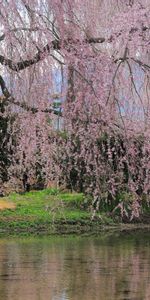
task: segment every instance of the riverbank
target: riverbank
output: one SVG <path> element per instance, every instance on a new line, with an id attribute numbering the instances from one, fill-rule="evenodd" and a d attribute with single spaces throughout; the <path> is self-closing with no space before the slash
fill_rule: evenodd
<path id="1" fill-rule="evenodd" d="M 108 212 L 96 213 L 93 217 L 93 213 L 90 207 L 88 201 L 82 193 L 61 193 L 54 189 L 47 189 L 42 191 L 35 191 L 24 194 L 12 194 L 7 197 L 0 198 L 0 233 L 12 234 L 16 233 L 53 234 L 75 234 L 95 232 L 102 230 L 120 228 L 120 230 L 128 230 L 134 228 L 149 227 L 150 221 L 150 216 L 148 213 L 145 218 L 141 219 L 142 224 L 122 224 L 120 217 L 118 216 L 112 217 Z"/>

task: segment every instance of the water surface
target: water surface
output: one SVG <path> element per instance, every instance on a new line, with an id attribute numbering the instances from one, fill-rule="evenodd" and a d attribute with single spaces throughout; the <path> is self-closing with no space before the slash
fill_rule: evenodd
<path id="1" fill-rule="evenodd" d="M 17 238 L 0 238 L 0 300 L 97 300 L 150 300 L 150 231 L 136 231 L 128 233 L 113 233 L 108 235 L 100 234 L 99 236 L 85 237 L 39 237 Z"/>

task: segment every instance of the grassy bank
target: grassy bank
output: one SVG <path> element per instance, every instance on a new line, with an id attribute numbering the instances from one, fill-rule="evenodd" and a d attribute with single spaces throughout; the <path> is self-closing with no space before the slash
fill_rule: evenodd
<path id="1" fill-rule="evenodd" d="M 90 231 L 97 230 L 104 225 L 109 225 L 114 224 L 114 221 L 104 213 L 98 214 L 92 219 L 92 213 L 90 210 L 88 201 L 83 194 L 72 193 L 60 193 L 56 190 L 52 189 L 45 189 L 47 190 L 30 192 L 22 195 L 14 193 L 6 197 L 1 198 L 0 203 L 0 232 L 5 232 L 9 233 L 18 232 L 29 232 L 61 233 L 77 233 Z"/>
<path id="2" fill-rule="evenodd" d="M 121 219 L 117 216 L 112 218 L 109 213 L 106 212 L 96 213 L 93 218 L 93 212 L 90 208 L 90 202 L 83 194 L 75 193 L 61 193 L 54 189 L 46 189 L 42 191 L 35 191 L 24 194 L 18 194 L 14 193 L 6 197 L 0 198 L 0 233 L 45 233 L 52 234 L 59 233 L 57 234 L 71 233 L 96 232 L 107 226 L 112 227 L 118 226 Z M 148 218 L 146 217 L 146 223 L 150 223 L 150 215 L 148 212 Z M 131 225 L 126 225 L 127 227 Z"/>

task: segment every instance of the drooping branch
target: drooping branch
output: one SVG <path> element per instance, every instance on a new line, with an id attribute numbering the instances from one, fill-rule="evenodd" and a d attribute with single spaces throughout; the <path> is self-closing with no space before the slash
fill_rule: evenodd
<path id="1" fill-rule="evenodd" d="M 144 114 L 144 116 L 147 116 L 147 113 L 146 113 L 144 105 L 141 97 L 139 92 L 138 91 L 135 83 L 133 74 L 131 66 L 128 60 L 126 62 L 129 69 L 130 74 L 131 82 L 134 88 L 135 92 L 137 95 L 141 103 Z"/>
<path id="2" fill-rule="evenodd" d="M 6 100 L 10 102 L 14 105 L 18 106 L 23 109 L 27 111 L 28 112 L 33 112 L 31 113 L 35 114 L 39 112 L 46 113 L 52 113 L 59 116 L 63 116 L 62 115 L 61 111 L 58 111 L 53 108 L 40 109 L 36 107 L 32 107 L 27 104 L 28 103 L 22 102 L 17 101 L 12 97 L 11 97 Z"/>
<path id="3" fill-rule="evenodd" d="M 5 82 L 2 76 L 0 74 L 0 84 L 3 95 L 4 96 L 2 100 L 6 103 L 10 103 L 14 105 L 16 105 L 25 110 L 34 114 L 39 112 L 48 113 L 53 113 L 60 116 L 62 115 L 61 111 L 58 111 L 54 108 L 48 108 L 41 110 L 39 108 L 35 107 L 33 107 L 24 102 L 20 102 L 16 100 L 15 99 L 11 94 L 6 86 Z M 53 97 L 56 98 L 56 97 L 57 96 Z"/>
<path id="4" fill-rule="evenodd" d="M 118 64 L 112 79 L 112 84 L 109 90 L 108 96 L 107 99 L 106 104 L 107 106 L 111 95 L 111 93 L 112 89 L 114 85 L 117 74 L 119 69 L 121 65 L 124 61 L 125 60 L 120 60 Z"/>
<path id="5" fill-rule="evenodd" d="M 114 37 L 110 36 L 109 38 L 99 37 L 91 37 L 81 40 L 77 39 L 75 40 L 71 38 L 65 40 L 57 39 L 53 40 L 50 44 L 46 44 L 41 50 L 39 49 L 38 51 L 32 59 L 27 60 L 23 60 L 16 63 L 2 55 L 0 55 L 0 64 L 7 66 L 12 70 L 18 72 L 25 69 L 26 68 L 35 64 L 42 60 L 45 56 L 46 55 L 51 55 L 53 50 L 60 51 L 63 47 L 70 51 L 70 49 L 71 45 L 84 44 L 101 44 L 105 42 L 111 43 L 114 39 Z M 137 28 L 131 28 L 130 33 L 131 33 L 138 30 Z M 4 34 L 0 37 L 0 41 L 4 39 L 5 35 Z M 148 30 L 148 27 L 142 29 L 145 30 L 143 31 Z M 22 30 L 29 30 L 26 28 L 22 28 Z M 37 31 L 37 28 L 32 29 Z M 15 32 L 19 29 L 14 29 Z M 142 65 L 142 62 L 141 64 L 139 60 L 138 63 Z M 121 35 L 121 32 L 118 34 Z"/>
<path id="6" fill-rule="evenodd" d="M 12 29 L 9 30 L 9 33 L 14 32 L 15 33 L 16 32 L 25 31 L 30 32 L 34 32 L 38 30 L 38 27 L 33 28 L 21 27 L 20 28 L 16 28 Z M 0 42 L 4 40 L 6 36 L 6 34 L 2 34 L 0 37 Z"/>
<path id="7" fill-rule="evenodd" d="M 147 64 L 137 59 L 133 58 L 131 58 L 132 60 L 140 66 L 148 70 L 149 72 L 150 68 L 150 65 Z"/>
<path id="8" fill-rule="evenodd" d="M 42 60 L 42 55 L 46 53 L 50 54 L 50 46 L 47 44 L 43 49 L 42 51 L 38 51 L 36 55 L 31 59 L 27 60 L 25 60 L 15 63 L 10 59 L 5 58 L 4 56 L 0 55 L 0 63 L 3 65 L 8 66 L 11 70 L 19 72 L 20 71 L 24 69 L 37 63 L 41 60 Z M 53 49 L 54 51 L 57 47 L 59 50 L 58 46 L 56 47 L 56 40 L 55 43 L 52 43 Z"/>
<path id="9" fill-rule="evenodd" d="M 71 43 L 75 43 L 75 44 L 79 43 L 79 40 L 73 41 L 72 39 L 68 39 L 68 40 L 63 41 L 63 44 L 61 40 L 54 40 L 49 44 L 45 45 L 42 50 L 39 50 L 33 58 L 28 60 L 25 60 L 15 63 L 10 59 L 3 57 L 5 56 L 0 55 L 0 63 L 3 65 L 8 66 L 11 70 L 19 72 L 20 71 L 24 69 L 37 63 L 43 59 L 44 54 L 48 54 L 47 55 L 51 54 L 51 51 L 56 50 L 61 50 L 62 45 L 62 43 L 64 47 L 68 47 Z M 97 43 L 102 43 L 106 40 L 103 38 L 90 38 L 85 40 L 84 39 L 83 43 L 90 43 L 88 44 Z"/>
<path id="10" fill-rule="evenodd" d="M 6 99 L 10 97 L 11 96 L 7 88 L 4 80 L 2 76 L 0 74 L 0 83 L 1 89 L 3 94 Z"/>

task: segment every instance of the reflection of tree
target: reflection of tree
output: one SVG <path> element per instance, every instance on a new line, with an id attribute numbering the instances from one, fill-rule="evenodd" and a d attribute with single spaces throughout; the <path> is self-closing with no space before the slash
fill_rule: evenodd
<path id="1" fill-rule="evenodd" d="M 66 278 L 66 270 L 68 270 L 67 279 L 64 280 L 68 283 L 68 299 L 78 300 L 79 299 L 104 299 L 119 300 L 121 296 L 135 297 L 135 299 L 150 299 L 146 296 L 149 292 L 148 279 L 150 275 L 149 261 L 150 255 L 147 248 L 142 255 L 143 249 L 142 244 L 135 250 L 133 243 L 126 241 L 122 244 L 119 240 L 113 243 L 112 245 L 108 243 L 102 243 L 98 240 L 92 241 L 88 242 L 82 243 L 74 248 L 69 255 L 69 260 L 64 264 L 65 272 L 62 276 Z"/>
<path id="2" fill-rule="evenodd" d="M 43 300 L 47 299 L 54 300 L 75 300 L 84 299 L 119 300 L 123 298 L 141 300 L 150 300 L 150 267 L 149 236 L 143 235 L 131 236 L 123 234 L 124 236 L 115 237 L 115 235 L 108 237 L 103 236 L 100 238 L 41 238 L 14 240 L 0 240 L 0 294 L 3 300 L 23 300 L 27 299 L 34 300 Z"/>

